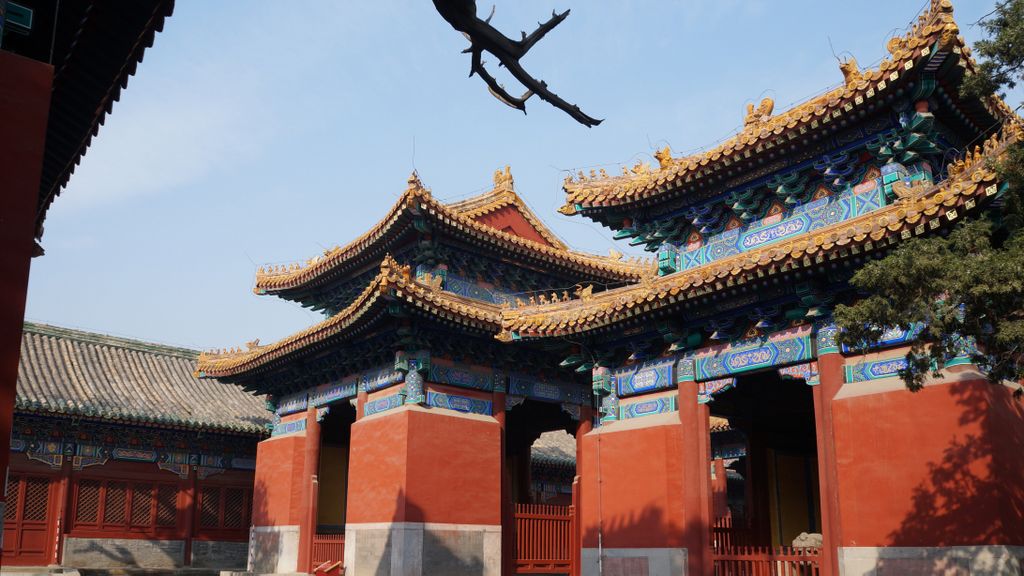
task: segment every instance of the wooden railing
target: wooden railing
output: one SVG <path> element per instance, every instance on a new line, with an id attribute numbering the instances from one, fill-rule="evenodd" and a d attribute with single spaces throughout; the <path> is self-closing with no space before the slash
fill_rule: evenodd
<path id="1" fill-rule="evenodd" d="M 745 526 L 742 520 L 738 522 L 731 517 L 722 517 L 715 520 L 712 530 L 712 545 L 714 549 L 723 549 L 728 547 L 741 546 L 750 546 L 756 544 L 753 532 L 749 527 Z"/>
<path id="2" fill-rule="evenodd" d="M 820 548 L 798 548 L 786 546 L 779 547 L 755 545 L 757 540 L 754 536 L 754 531 L 740 519 L 737 521 L 730 517 L 723 517 L 715 520 L 711 535 L 714 576 L 818 576 L 820 572 Z"/>
<path id="3" fill-rule="evenodd" d="M 571 506 L 561 506 L 534 504 L 515 504 L 516 551 L 516 573 L 525 574 L 569 574 L 571 570 L 573 541 L 573 515 Z"/>
<path id="4" fill-rule="evenodd" d="M 755 546 L 730 546 L 712 549 L 714 576 L 820 576 L 820 548 L 806 548 Z"/>
<path id="5" fill-rule="evenodd" d="M 341 563 L 344 558 L 344 547 L 345 537 L 344 533 L 316 533 L 313 538 L 312 549 L 311 562 L 314 569 L 325 564 Z"/>

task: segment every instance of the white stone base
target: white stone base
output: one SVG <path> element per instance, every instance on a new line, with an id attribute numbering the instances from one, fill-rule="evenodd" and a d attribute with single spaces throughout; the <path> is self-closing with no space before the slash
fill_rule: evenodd
<path id="1" fill-rule="evenodd" d="M 247 571 L 264 574 L 290 574 L 298 571 L 299 526 L 294 525 L 286 526 L 255 526 L 251 528 L 248 548 L 247 563 Z"/>
<path id="2" fill-rule="evenodd" d="M 605 548 L 600 551 L 596 548 L 583 548 L 582 553 L 581 572 L 583 576 L 685 576 L 687 572 L 687 548 Z"/>
<path id="3" fill-rule="evenodd" d="M 181 568 L 184 564 L 184 552 L 185 542 L 181 540 L 164 540 L 109 538 L 93 538 L 65 537 L 63 547 L 62 564 L 80 569 L 89 568 L 95 569 L 138 568 L 166 569 Z"/>
<path id="4" fill-rule="evenodd" d="M 1024 566 L 1024 546 L 1010 546 L 993 545 L 989 546 L 921 547 L 845 547 L 839 549 L 840 576 L 929 576 L 935 574 L 947 576 L 1000 576 L 1021 574 Z"/>
<path id="5" fill-rule="evenodd" d="M 393 523 L 375 523 L 347 524 L 345 530 L 345 556 L 344 563 L 346 576 L 421 576 L 426 575 L 467 576 L 501 576 L 501 527 L 493 525 L 474 525 L 397 522 Z"/>

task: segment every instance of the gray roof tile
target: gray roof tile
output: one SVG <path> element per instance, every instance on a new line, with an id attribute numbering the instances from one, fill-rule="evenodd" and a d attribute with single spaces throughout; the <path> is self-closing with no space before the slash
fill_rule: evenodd
<path id="1" fill-rule="evenodd" d="M 212 379 L 198 379 L 193 376 L 198 352 L 191 350 L 41 324 L 26 322 L 24 326 L 17 385 L 16 409 L 20 411 L 67 415 L 181 428 L 201 429 L 250 434 L 263 434 L 269 418 L 264 399 L 245 392 L 239 387 Z"/>

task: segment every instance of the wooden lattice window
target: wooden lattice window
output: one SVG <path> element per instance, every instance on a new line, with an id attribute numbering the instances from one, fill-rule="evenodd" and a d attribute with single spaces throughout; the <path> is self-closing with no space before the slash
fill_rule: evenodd
<path id="1" fill-rule="evenodd" d="M 45 521 L 47 513 L 49 493 L 49 480 L 46 478 L 25 478 L 25 493 L 22 514 L 22 520 L 27 521 Z"/>
<path id="2" fill-rule="evenodd" d="M 153 496 L 154 486 L 150 484 L 140 484 L 136 483 L 132 485 L 131 496 L 131 512 L 130 521 L 132 526 L 150 526 L 153 522 L 153 509 L 155 502 Z"/>
<path id="3" fill-rule="evenodd" d="M 126 482 L 108 482 L 105 490 L 103 522 L 107 525 L 125 525 L 127 496 L 128 488 Z"/>
<path id="4" fill-rule="evenodd" d="M 155 528 L 173 529 L 178 523 L 177 505 L 178 487 L 173 484 L 142 482 L 128 482 L 113 480 L 82 479 L 77 482 L 74 514 L 75 528 L 84 529 L 120 530 L 135 532 L 152 532 Z"/>
<path id="5" fill-rule="evenodd" d="M 77 506 L 75 518 L 76 523 L 81 524 L 97 524 L 100 499 L 100 495 L 101 483 L 96 480 L 81 480 L 78 485 L 78 489 Z"/>
<path id="6" fill-rule="evenodd" d="M 236 486 L 206 486 L 201 489 L 199 495 L 199 525 L 201 530 L 208 531 L 232 531 L 247 530 L 250 517 L 250 511 L 252 495 L 250 489 Z"/>
<path id="7" fill-rule="evenodd" d="M 6 507 L 4 513 L 4 521 L 12 521 L 16 520 L 17 510 L 17 506 L 20 487 L 19 477 L 12 475 L 8 477 L 5 493 L 6 497 Z"/>
<path id="8" fill-rule="evenodd" d="M 170 485 L 157 485 L 156 510 L 156 525 L 162 527 L 172 527 L 176 525 L 177 521 L 177 487 Z"/>
<path id="9" fill-rule="evenodd" d="M 216 487 L 207 487 L 202 490 L 200 513 L 200 526 L 206 528 L 220 528 L 220 501 L 221 489 Z"/>

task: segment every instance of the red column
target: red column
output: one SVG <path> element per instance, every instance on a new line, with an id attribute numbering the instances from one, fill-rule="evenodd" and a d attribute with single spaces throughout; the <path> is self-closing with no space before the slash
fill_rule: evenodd
<path id="1" fill-rule="evenodd" d="M 501 503 L 501 523 L 502 527 L 501 540 L 501 575 L 508 576 L 515 573 L 515 529 L 514 506 L 512 500 L 506 448 L 507 423 L 506 400 L 506 391 L 494 391 L 492 399 L 492 415 L 498 423 L 500 428 L 500 481 Z"/>
<path id="2" fill-rule="evenodd" d="M 60 564 L 63 542 L 63 535 L 68 532 L 69 512 L 71 508 L 72 488 L 71 476 L 72 474 L 72 457 L 64 456 L 63 459 L 60 478 L 58 486 L 58 506 L 52 564 Z"/>
<path id="3" fill-rule="evenodd" d="M 194 535 L 196 527 L 196 512 L 198 504 L 198 490 L 197 486 L 198 478 L 198 472 L 194 466 L 189 466 L 189 475 L 188 479 L 178 485 L 182 487 L 183 499 L 182 506 L 183 510 L 184 526 L 184 557 L 183 561 L 185 566 L 190 566 L 192 562 L 192 547 Z"/>
<path id="4" fill-rule="evenodd" d="M 300 525 L 298 567 L 299 572 L 310 572 L 311 568 L 313 539 L 316 531 L 317 508 L 315 478 L 318 472 L 320 443 L 320 426 L 317 420 L 317 410 L 315 406 L 310 405 L 307 409 L 302 481 L 305 485 L 304 492 L 304 515 Z"/>
<path id="5" fill-rule="evenodd" d="M 574 518 L 572 526 L 574 531 L 573 535 L 571 552 L 573 561 L 571 565 L 572 572 L 570 576 L 579 576 L 582 563 L 582 553 L 583 525 L 581 521 L 582 483 L 581 479 L 584 475 L 583 460 L 583 437 L 593 430 L 594 408 L 590 405 L 584 405 L 580 407 L 579 419 L 577 423 L 575 436 L 576 442 L 576 469 L 575 474 L 576 478 L 573 483 L 573 494 Z"/>
<path id="6" fill-rule="evenodd" d="M 706 405 L 697 402 L 698 385 L 691 380 L 678 383 L 678 408 L 683 434 L 684 448 L 681 458 L 683 473 L 683 491 L 682 495 L 684 535 L 683 540 L 687 549 L 688 574 L 711 574 L 713 569 L 710 551 L 711 511 L 710 470 L 710 432 L 709 411 Z"/>
<path id="7" fill-rule="evenodd" d="M 819 348 L 818 365 L 820 384 L 814 387 L 813 394 L 815 417 L 816 438 L 818 450 L 818 470 L 820 491 L 823 544 L 822 555 L 822 576 L 839 574 L 837 549 L 841 542 L 835 451 L 832 414 L 832 401 L 844 382 L 844 360 L 838 350 L 830 347 L 824 352 Z"/>
<path id="8" fill-rule="evenodd" d="M 0 50 L 0 125 L 4 134 L 0 139 L 0 172 L 3 184 L 0 197 L 0 303 L 0 374 L 0 477 L 7 478 L 22 329 L 30 263 L 33 249 L 41 170 L 49 108 L 53 70 L 51 66 Z M 5 504 L 6 495 L 0 492 L 0 511 Z"/>

